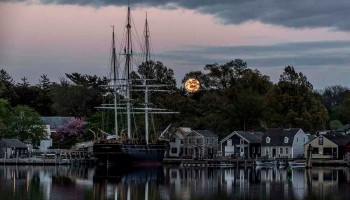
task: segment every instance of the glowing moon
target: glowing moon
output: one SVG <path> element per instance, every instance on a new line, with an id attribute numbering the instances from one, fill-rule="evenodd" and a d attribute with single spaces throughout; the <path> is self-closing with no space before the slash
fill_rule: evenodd
<path id="1" fill-rule="evenodd" d="M 194 78 L 189 78 L 185 83 L 185 87 L 186 91 L 190 93 L 194 93 L 198 91 L 200 87 L 200 84 L 198 80 Z"/>

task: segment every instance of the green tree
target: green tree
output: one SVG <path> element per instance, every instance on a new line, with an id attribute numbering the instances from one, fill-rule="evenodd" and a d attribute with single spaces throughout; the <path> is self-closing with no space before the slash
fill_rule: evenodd
<path id="1" fill-rule="evenodd" d="M 80 117 L 85 117 L 96 111 L 96 107 L 101 105 L 102 101 L 102 95 L 106 93 L 109 90 L 105 87 L 101 87 L 108 85 L 109 81 L 106 77 L 101 78 L 96 76 L 82 75 L 78 73 L 73 73 L 71 74 L 66 74 L 68 80 L 64 78 L 61 78 L 60 83 L 56 83 L 52 84 L 51 89 L 52 89 L 51 93 L 53 104 L 53 109 L 56 114 L 60 115 Z"/>
<path id="2" fill-rule="evenodd" d="M 6 136 L 10 137 L 11 138 L 17 138 L 21 140 L 21 141 L 28 142 L 32 143 L 33 145 L 37 145 L 42 138 L 44 138 L 45 134 L 44 129 L 44 124 L 40 117 L 40 115 L 33 109 L 27 106 L 19 105 L 14 108 L 13 113 L 10 117 L 8 126 L 8 130 Z"/>
<path id="3" fill-rule="evenodd" d="M 350 89 L 346 87 L 339 85 L 335 85 L 331 86 L 327 86 L 323 92 L 322 95 L 322 97 L 325 103 L 328 107 L 333 107 L 341 105 L 346 98 L 350 93 Z"/>
<path id="4" fill-rule="evenodd" d="M 16 84 L 15 89 L 17 96 L 16 100 L 14 102 L 13 106 L 20 105 L 27 105 L 32 108 L 37 109 L 38 105 L 38 101 L 37 101 L 39 94 L 39 89 L 35 86 L 30 86 L 29 82 L 28 82 L 26 77 L 23 77 L 20 82 Z"/>
<path id="5" fill-rule="evenodd" d="M 350 97 L 349 97 L 344 100 L 344 101 L 341 105 L 339 110 L 340 112 L 341 121 L 345 124 L 350 123 Z"/>
<path id="6" fill-rule="evenodd" d="M 331 120 L 330 123 L 330 127 L 332 130 L 336 130 L 340 127 L 344 125 L 338 120 Z"/>
<path id="7" fill-rule="evenodd" d="M 297 73 L 292 66 L 287 66 L 284 70 L 277 85 L 276 85 L 269 91 L 264 100 L 265 109 L 264 116 L 264 121 L 268 127 L 299 127 L 306 131 L 314 132 L 325 127 L 329 117 L 326 109 L 318 95 L 313 92 L 313 86 L 301 72 Z"/>
<path id="8" fill-rule="evenodd" d="M 14 102 L 15 99 L 17 99 L 17 97 L 16 93 L 14 89 L 14 82 L 10 75 L 3 69 L 1 69 L 0 72 L 0 98 L 6 99 L 10 102 L 9 103 L 13 105 L 12 102 Z"/>
<path id="9" fill-rule="evenodd" d="M 235 59 L 223 65 L 215 64 L 209 64 L 204 67 L 204 71 L 205 70 L 209 71 L 207 75 L 209 80 L 209 84 L 211 88 L 216 89 L 225 89 L 235 84 L 238 79 L 242 77 L 244 73 L 247 69 L 247 63 L 244 61 L 240 59 Z"/>
<path id="10" fill-rule="evenodd" d="M 37 101 L 36 105 L 36 109 L 41 115 L 46 116 L 50 116 L 53 114 L 52 107 L 53 102 L 52 101 L 51 94 L 52 88 L 52 84 L 47 76 L 45 74 L 41 76 L 39 80 L 39 84 L 37 85 L 38 93 Z"/>
<path id="11" fill-rule="evenodd" d="M 200 81 L 202 88 L 199 92 L 187 96 L 183 94 L 186 103 L 181 103 L 178 109 L 181 113 L 181 122 L 193 128 L 205 129 L 209 129 L 222 136 L 226 135 L 234 130 L 253 130 L 260 129 L 263 116 L 263 103 L 266 93 L 273 87 L 269 77 L 261 74 L 259 71 L 248 68 L 247 63 L 240 59 L 235 59 L 223 65 L 213 64 L 204 66 L 206 74 L 199 71 L 191 72 L 185 75 L 183 82 L 192 77 L 196 78 Z M 178 100 L 181 98 L 177 97 L 172 99 Z"/>
<path id="12" fill-rule="evenodd" d="M 95 75 L 92 76 L 87 74 L 83 75 L 76 72 L 75 73 L 67 74 L 66 72 L 66 77 L 76 85 L 81 86 L 85 86 L 94 88 L 98 88 L 101 86 L 106 85 L 110 82 L 109 81 L 106 77 L 102 77 L 102 78 Z"/>
<path id="13" fill-rule="evenodd" d="M 157 62 L 150 60 L 152 61 L 144 62 L 138 66 L 137 71 L 138 72 L 132 72 L 131 76 L 135 79 L 141 79 L 139 78 L 146 79 L 154 79 L 149 81 L 147 81 L 151 84 L 165 84 L 175 88 L 176 84 L 176 81 L 174 77 L 174 73 L 173 70 L 164 65 L 162 62 L 156 61 Z"/>
<path id="14" fill-rule="evenodd" d="M 10 105 L 6 99 L 0 99 L 0 138 L 4 137 L 6 135 L 7 127 L 8 122 L 9 124 L 9 119 L 11 115 L 11 109 Z"/>
<path id="15" fill-rule="evenodd" d="M 247 69 L 237 75 L 236 78 L 235 83 L 227 89 L 229 95 L 231 107 L 234 108 L 230 112 L 232 113 L 231 116 L 237 118 L 239 123 L 234 126 L 242 130 L 247 130 L 258 129 L 261 125 L 262 116 L 263 112 L 263 101 L 266 94 L 269 90 L 271 88 L 272 84 L 268 76 L 263 75 L 257 70 Z"/>
<path id="16" fill-rule="evenodd" d="M 52 89 L 51 93 L 53 104 L 52 106 L 54 111 L 56 114 L 66 116 L 85 117 L 89 115 L 95 111 L 97 106 L 99 106 L 102 102 L 102 95 L 105 90 L 97 85 L 92 86 L 88 85 L 79 85 L 73 84 L 66 79 L 62 78 L 59 84 L 56 83 L 52 84 Z"/>

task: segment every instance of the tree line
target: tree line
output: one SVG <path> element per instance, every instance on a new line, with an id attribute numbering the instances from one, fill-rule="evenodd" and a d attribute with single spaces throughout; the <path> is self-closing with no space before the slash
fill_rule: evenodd
<path id="1" fill-rule="evenodd" d="M 188 94 L 183 87 L 177 87 L 173 71 L 162 63 L 158 61 L 151 61 L 140 65 L 131 75 L 135 82 L 142 78 L 153 79 L 149 82 L 169 85 L 170 93 L 162 93 L 154 92 L 151 96 L 155 106 L 164 106 L 171 110 L 181 112 L 176 115 L 170 115 L 154 116 L 154 129 L 162 130 L 170 123 L 173 127 L 186 126 L 195 129 L 208 129 L 222 137 L 235 130 L 251 130 L 262 131 L 272 127 L 299 127 L 308 132 L 314 134 L 321 130 L 328 129 L 335 129 L 350 122 L 350 89 L 340 85 L 328 86 L 321 91 L 316 91 L 303 73 L 295 70 L 293 66 L 286 66 L 277 83 L 271 82 L 270 77 L 262 74 L 259 70 L 249 68 L 246 62 L 240 59 L 236 59 L 222 65 L 216 64 L 205 65 L 201 71 L 193 71 L 186 74 L 182 81 L 183 84 L 189 77 L 198 79 L 201 84 L 201 89 L 193 94 Z M 104 103 L 112 102 L 112 97 L 105 95 L 111 92 L 105 85 L 109 84 L 111 80 L 106 77 L 76 73 L 67 74 L 57 82 L 51 82 L 46 75 L 42 75 L 37 85 L 30 85 L 25 77 L 16 83 L 6 71 L 1 68 L 0 73 L 0 137 L 13 134 L 9 120 L 8 113 L 14 113 L 19 109 L 27 109 L 28 113 L 33 113 L 37 116 L 73 116 L 86 120 L 85 128 L 93 131 L 102 130 L 109 132 L 113 130 L 113 119 L 107 122 L 102 122 L 101 118 L 106 118 L 105 113 L 95 108 Z M 144 129 L 142 122 L 143 116 L 137 116 L 142 120 L 134 120 L 140 131 Z M 133 96 L 134 103 L 143 101 L 143 94 Z"/>

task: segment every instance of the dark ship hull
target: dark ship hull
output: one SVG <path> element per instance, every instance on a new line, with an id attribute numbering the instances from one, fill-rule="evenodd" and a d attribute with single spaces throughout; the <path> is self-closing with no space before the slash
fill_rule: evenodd
<path id="1" fill-rule="evenodd" d="M 119 166 L 142 165 L 151 165 L 160 164 L 163 160 L 166 148 L 166 145 L 162 143 L 152 144 L 138 144 L 116 143 L 95 143 L 93 149 L 94 155 L 98 163 L 109 165 Z"/>

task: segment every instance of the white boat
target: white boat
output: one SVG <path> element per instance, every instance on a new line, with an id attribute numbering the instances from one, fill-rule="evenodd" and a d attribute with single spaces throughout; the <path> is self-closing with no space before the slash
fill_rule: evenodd
<path id="1" fill-rule="evenodd" d="M 265 166 L 270 167 L 275 166 L 277 165 L 277 161 L 275 160 L 270 160 L 272 161 L 266 160 L 258 160 L 260 161 L 255 161 L 256 166 Z"/>
<path id="2" fill-rule="evenodd" d="M 306 161 L 304 160 L 293 160 L 295 161 L 290 161 L 288 162 L 289 166 L 294 167 L 305 167 L 306 163 Z"/>

